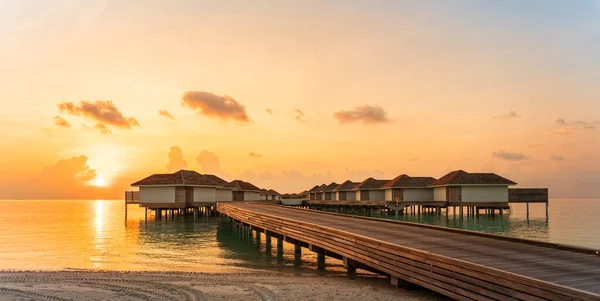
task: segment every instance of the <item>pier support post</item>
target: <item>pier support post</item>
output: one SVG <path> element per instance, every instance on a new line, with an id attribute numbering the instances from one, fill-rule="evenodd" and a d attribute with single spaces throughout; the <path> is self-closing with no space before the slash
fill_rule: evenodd
<path id="1" fill-rule="evenodd" d="M 356 265 L 354 261 L 345 257 L 343 259 L 344 264 L 346 268 L 347 272 L 349 278 L 352 279 L 356 278 Z"/>
<path id="2" fill-rule="evenodd" d="M 325 259 L 325 252 L 324 250 L 319 248 L 317 251 L 317 268 L 319 272 L 324 272 L 326 268 Z"/>
<path id="3" fill-rule="evenodd" d="M 278 237 L 277 240 L 277 258 L 279 262 L 283 262 L 283 237 Z"/>
<path id="4" fill-rule="evenodd" d="M 296 243 L 294 247 L 294 264 L 295 268 L 300 268 L 302 264 L 301 255 L 302 254 L 301 247 L 300 243 Z"/>
<path id="5" fill-rule="evenodd" d="M 409 289 L 413 287 L 413 284 L 409 282 L 394 276 L 390 276 L 390 284 L 394 287 L 398 287 L 404 289 Z"/>
<path id="6" fill-rule="evenodd" d="M 261 233 L 259 231 L 255 231 L 256 233 L 256 235 L 255 240 L 258 247 L 259 248 L 260 248 L 261 240 Z"/>
<path id="7" fill-rule="evenodd" d="M 526 217 L 529 222 L 529 202 L 526 202 Z"/>
<path id="8" fill-rule="evenodd" d="M 272 238 L 269 231 L 265 231 L 265 250 L 267 257 L 269 257 L 271 256 L 272 242 Z"/>
<path id="9" fill-rule="evenodd" d="M 548 221 L 549 215 L 549 203 L 550 202 L 546 201 L 545 206 L 546 217 L 546 221 Z"/>
<path id="10" fill-rule="evenodd" d="M 300 257 L 302 252 L 302 248 L 300 243 L 296 243 L 294 246 L 294 253 L 295 257 Z"/>
<path id="11" fill-rule="evenodd" d="M 145 212 L 145 222 L 147 222 L 148 211 L 147 207 L 144 208 Z"/>

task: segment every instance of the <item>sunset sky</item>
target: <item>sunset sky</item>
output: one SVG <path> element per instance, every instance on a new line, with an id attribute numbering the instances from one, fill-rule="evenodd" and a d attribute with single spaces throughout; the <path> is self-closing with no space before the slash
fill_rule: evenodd
<path id="1" fill-rule="evenodd" d="M 324 182 L 361 181 L 369 176 L 384 179 L 403 174 L 439 177 L 456 168 L 472 172 L 495 172 L 526 187 L 549 187 L 551 197 L 600 197 L 600 1 L 159 1 L 44 1 L 0 0 L 0 198 L 79 198 L 83 199 L 120 198 L 129 184 L 152 173 L 163 173 L 183 168 L 215 174 L 227 180 L 241 179 L 282 192 L 298 192 Z"/>

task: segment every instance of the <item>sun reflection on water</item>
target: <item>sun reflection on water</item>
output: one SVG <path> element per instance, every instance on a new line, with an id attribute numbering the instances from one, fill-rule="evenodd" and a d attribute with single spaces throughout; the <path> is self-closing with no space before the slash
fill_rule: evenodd
<path id="1" fill-rule="evenodd" d="M 94 208 L 94 231 L 93 253 L 89 259 L 92 263 L 92 267 L 95 269 L 102 269 L 104 266 L 102 262 L 105 251 L 105 239 L 104 208 L 104 200 L 96 200 Z"/>

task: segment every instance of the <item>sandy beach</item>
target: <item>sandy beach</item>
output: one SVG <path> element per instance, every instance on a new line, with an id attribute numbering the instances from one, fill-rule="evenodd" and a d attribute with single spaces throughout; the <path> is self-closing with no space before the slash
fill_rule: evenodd
<path id="1" fill-rule="evenodd" d="M 427 290 L 417 288 L 409 291 L 392 287 L 381 277 L 360 277 L 353 279 L 337 276 L 298 275 L 266 272 L 242 274 L 213 274 L 174 272 L 163 273 L 155 272 L 104 272 L 89 271 L 23 272 L 2 271 L 0 275 L 0 300 L 52 300 L 56 301 L 69 300 L 246 300 L 413 300 L 448 300 L 443 297 Z"/>

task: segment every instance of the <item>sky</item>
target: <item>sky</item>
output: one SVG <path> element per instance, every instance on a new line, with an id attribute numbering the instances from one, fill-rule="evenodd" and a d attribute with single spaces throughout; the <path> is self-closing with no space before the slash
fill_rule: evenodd
<path id="1" fill-rule="evenodd" d="M 548 187 L 551 197 L 600 198 L 600 1 L 444 1 L 111 1 L 59 1 L 0 0 L 0 199 L 119 199 L 132 183 L 151 174 L 171 172 L 184 168 L 217 175 L 227 180 L 241 179 L 282 192 L 298 192 L 323 183 L 363 180 L 368 177 L 390 179 L 402 174 L 439 178 L 457 168 L 472 172 L 493 172 L 519 183 L 519 187 Z"/>

